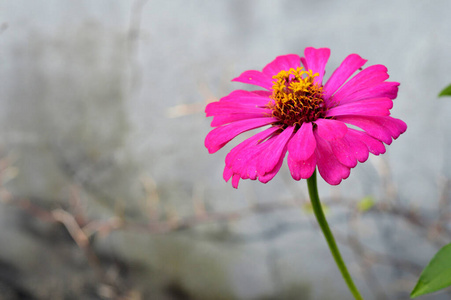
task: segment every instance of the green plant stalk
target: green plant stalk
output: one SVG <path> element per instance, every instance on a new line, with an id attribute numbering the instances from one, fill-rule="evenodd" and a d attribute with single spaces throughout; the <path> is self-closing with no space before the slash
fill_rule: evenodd
<path id="1" fill-rule="evenodd" d="M 314 213 L 318 222 L 327 242 L 333 257 L 349 289 L 353 295 L 355 299 L 359 300 L 363 300 L 363 298 L 360 294 L 352 279 L 342 258 L 336 243 L 333 235 L 330 229 L 324 214 L 320 201 L 318 193 L 316 174 L 316 169 L 311 177 L 307 181 L 308 189 L 311 202 Z"/>

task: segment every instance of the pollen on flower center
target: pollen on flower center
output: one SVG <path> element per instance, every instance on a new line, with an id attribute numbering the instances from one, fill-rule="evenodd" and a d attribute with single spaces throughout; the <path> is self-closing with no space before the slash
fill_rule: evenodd
<path id="1" fill-rule="evenodd" d="M 271 97 L 275 101 L 271 101 L 268 106 L 272 111 L 272 115 L 280 120 L 281 124 L 298 128 L 305 122 L 311 122 L 324 116 L 326 111 L 326 107 L 323 98 L 323 87 L 313 82 L 315 78 L 319 74 L 313 74 L 311 70 L 305 71 L 300 67 L 295 70 L 292 68 L 288 71 L 283 70 L 273 77 L 275 80 Z"/>

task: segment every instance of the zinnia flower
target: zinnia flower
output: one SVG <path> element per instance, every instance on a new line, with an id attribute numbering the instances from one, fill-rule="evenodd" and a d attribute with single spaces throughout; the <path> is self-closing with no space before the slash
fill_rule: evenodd
<path id="1" fill-rule="evenodd" d="M 317 167 L 320 174 L 327 183 L 336 185 L 349 176 L 351 168 L 355 167 L 357 163 L 366 161 L 370 152 L 376 156 L 385 152 L 385 144 L 389 144 L 408 128 L 403 121 L 390 117 L 390 110 L 397 95 L 399 83 L 384 81 L 390 78 L 384 65 L 374 65 L 361 70 L 366 60 L 355 54 L 350 54 L 332 74 L 325 84 L 322 83 L 326 64 L 330 55 L 330 49 L 326 48 L 317 49 L 309 47 L 305 51 L 302 58 L 294 54 L 279 56 L 260 71 L 250 70 L 243 73 L 232 81 L 256 85 L 265 89 L 254 91 L 236 90 L 216 102 L 208 104 L 205 110 L 207 117 L 214 116 L 211 126 L 215 128 L 206 136 L 205 145 L 210 153 L 216 152 L 239 134 L 256 128 L 265 127 L 263 131 L 257 133 L 236 146 L 227 154 L 223 177 L 227 182 L 231 177 L 233 187 L 237 188 L 240 179 L 258 180 L 265 183 L 271 180 L 280 169 L 287 151 L 288 153 L 287 163 L 292 176 L 296 180 L 309 178 Z M 359 70 L 355 77 L 350 77 Z"/>

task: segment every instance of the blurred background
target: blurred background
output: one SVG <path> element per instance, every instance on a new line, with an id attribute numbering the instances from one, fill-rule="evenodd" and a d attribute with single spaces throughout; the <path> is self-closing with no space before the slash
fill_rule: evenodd
<path id="1" fill-rule="evenodd" d="M 292 180 L 286 167 L 268 184 L 244 180 L 237 191 L 221 179 L 225 155 L 237 142 L 210 156 L 202 143 L 211 126 L 203 111 L 206 104 L 246 85 L 229 81 L 247 69 L 259 70 L 278 55 L 302 52 L 308 46 L 332 48 L 325 78 L 352 52 L 369 60 L 367 65 L 384 64 L 389 68 L 390 80 L 402 82 L 391 115 L 408 123 L 408 131 L 387 148 L 387 153 L 357 166 L 340 186 L 330 187 L 320 178 L 320 192 L 330 223 L 351 273 L 366 299 L 407 299 L 422 269 L 441 246 L 451 242 L 450 210 L 451 142 L 451 98 L 438 98 L 437 93 L 451 82 L 451 1 L 358 1 L 231 0 L 227 1 L 174 0 L 169 1 L 55 0 L 0 0 L 0 299 L 351 299 L 310 209 L 305 182 Z M 420 299 L 450 299 L 451 290 L 445 290 Z"/>

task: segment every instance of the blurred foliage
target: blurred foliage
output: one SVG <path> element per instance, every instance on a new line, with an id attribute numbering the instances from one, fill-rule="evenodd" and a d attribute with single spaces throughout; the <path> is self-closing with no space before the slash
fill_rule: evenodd
<path id="1" fill-rule="evenodd" d="M 451 84 L 450 84 L 439 93 L 439 97 L 447 96 L 451 96 Z"/>
<path id="2" fill-rule="evenodd" d="M 375 202 L 374 198 L 370 196 L 367 196 L 363 198 L 357 203 L 357 207 L 360 212 L 365 212 L 369 210 L 374 206 Z"/>

